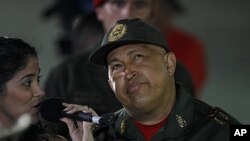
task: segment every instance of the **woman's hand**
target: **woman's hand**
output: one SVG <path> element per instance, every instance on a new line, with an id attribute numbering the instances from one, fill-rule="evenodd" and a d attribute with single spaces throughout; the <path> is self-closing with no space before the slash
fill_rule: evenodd
<path id="1" fill-rule="evenodd" d="M 60 120 L 64 122 L 68 126 L 70 135 L 72 139 L 72 141 L 94 141 L 93 135 L 92 132 L 91 127 L 93 123 L 87 122 L 75 121 L 75 122 L 71 119 L 64 117 L 66 118 L 61 118 Z M 63 103 L 63 106 L 67 107 L 63 110 L 69 114 L 72 114 L 78 111 L 81 111 L 85 113 L 89 113 L 93 115 L 97 115 L 95 111 L 87 106 L 83 106 L 74 104 L 71 104 Z"/>

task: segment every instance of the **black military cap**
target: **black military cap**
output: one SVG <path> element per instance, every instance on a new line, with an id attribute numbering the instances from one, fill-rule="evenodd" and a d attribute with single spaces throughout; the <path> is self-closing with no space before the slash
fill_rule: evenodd
<path id="1" fill-rule="evenodd" d="M 113 50 L 119 47 L 130 44 L 150 44 L 158 46 L 163 48 L 167 51 L 170 51 L 163 35 L 158 29 L 149 24 L 148 24 L 141 20 L 137 18 L 133 19 L 126 19 L 118 21 L 114 27 L 107 33 L 105 35 L 102 41 L 101 45 L 102 46 L 98 48 L 93 52 L 92 53 L 89 58 L 89 61 L 97 65 L 103 66 L 107 67 L 107 63 L 106 58 L 109 53 Z"/>

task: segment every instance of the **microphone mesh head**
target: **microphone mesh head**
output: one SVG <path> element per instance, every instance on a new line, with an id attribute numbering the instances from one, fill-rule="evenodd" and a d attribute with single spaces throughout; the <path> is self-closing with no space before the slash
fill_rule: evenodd
<path id="1" fill-rule="evenodd" d="M 63 117 L 62 114 L 63 109 L 65 108 L 62 104 L 63 100 L 58 98 L 49 98 L 45 100 L 41 103 L 40 112 L 42 117 L 46 120 L 50 122 L 59 122 L 59 119 Z"/>

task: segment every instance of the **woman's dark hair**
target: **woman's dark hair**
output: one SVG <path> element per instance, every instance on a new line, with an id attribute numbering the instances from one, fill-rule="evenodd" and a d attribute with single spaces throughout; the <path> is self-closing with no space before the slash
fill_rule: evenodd
<path id="1" fill-rule="evenodd" d="M 4 91 L 6 83 L 19 71 L 25 67 L 30 56 L 34 56 L 37 57 L 37 53 L 34 47 L 31 46 L 27 43 L 20 39 L 16 38 L 14 38 L 0 37 L 0 94 Z"/>

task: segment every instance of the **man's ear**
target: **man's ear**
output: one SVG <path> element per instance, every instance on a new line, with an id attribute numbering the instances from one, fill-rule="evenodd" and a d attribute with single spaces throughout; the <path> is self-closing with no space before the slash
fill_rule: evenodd
<path id="1" fill-rule="evenodd" d="M 167 67 L 167 69 L 170 75 L 173 76 L 174 76 L 174 74 L 176 67 L 176 58 L 174 53 L 173 52 L 169 52 L 165 54 L 164 57 L 164 62 L 166 63 Z"/>

